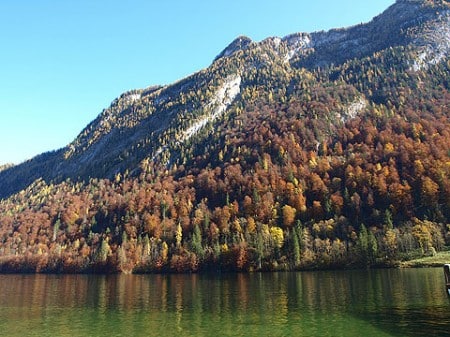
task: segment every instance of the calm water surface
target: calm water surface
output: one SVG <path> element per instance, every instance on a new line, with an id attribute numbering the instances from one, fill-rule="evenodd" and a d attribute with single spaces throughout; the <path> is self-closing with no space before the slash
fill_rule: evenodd
<path id="1" fill-rule="evenodd" d="M 439 269 L 348 271 L 252 274 L 198 275 L 121 275 L 109 276 L 87 275 L 0 275 L 0 336 L 300 336 L 403 336 L 450 336 L 450 301 L 445 293 L 443 271 Z"/>

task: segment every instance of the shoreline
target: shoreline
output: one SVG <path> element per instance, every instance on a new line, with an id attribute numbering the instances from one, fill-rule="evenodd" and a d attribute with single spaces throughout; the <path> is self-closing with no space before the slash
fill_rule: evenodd
<path id="1" fill-rule="evenodd" d="M 219 274 L 226 273 L 248 273 L 289 272 L 315 271 L 338 270 L 343 271 L 361 269 L 397 269 L 420 268 L 435 268 L 442 267 L 446 264 L 450 263 L 450 251 L 437 252 L 434 256 L 428 256 L 406 261 L 396 261 L 389 264 L 381 264 L 364 267 L 364 266 L 351 265 L 338 267 L 329 267 L 329 268 L 318 266 L 295 269 L 276 269 L 270 270 L 266 269 L 258 270 L 247 270 L 249 271 L 224 269 L 212 270 L 207 268 L 194 271 L 176 272 L 172 270 L 144 270 L 126 271 L 115 268 L 110 269 L 105 266 L 102 268 L 89 268 L 85 270 L 70 269 L 50 270 L 42 270 L 38 271 L 33 268 L 25 269 L 17 268 L 1 268 L 5 266 L 0 266 L 0 275 L 15 274 L 44 274 L 67 275 L 72 275 L 76 274 L 83 275 L 108 275 L 129 274 L 133 275 L 158 274 L 162 275 L 179 274 L 202 274 L 215 273 Z"/>

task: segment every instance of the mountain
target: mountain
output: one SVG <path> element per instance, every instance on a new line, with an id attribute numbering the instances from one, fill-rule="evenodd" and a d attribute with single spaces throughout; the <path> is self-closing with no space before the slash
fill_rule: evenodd
<path id="1" fill-rule="evenodd" d="M 281 38 L 271 37 L 257 43 L 244 36 L 238 37 L 218 55 L 210 66 L 173 84 L 129 91 L 117 98 L 65 148 L 40 155 L 20 165 L 0 169 L 0 243 L 0 270 L 67 271 L 182 271 L 215 268 L 241 270 L 308 268 L 358 264 L 386 264 L 417 254 L 427 254 L 443 249 L 449 238 L 450 192 L 448 88 L 449 84 L 450 6 L 447 1 L 400 0 L 368 23 L 324 32 L 298 33 Z"/>
<path id="2" fill-rule="evenodd" d="M 417 70 L 439 62 L 448 55 L 450 37 L 448 7 L 447 3 L 401 0 L 368 23 L 344 29 L 336 29 L 325 32 L 291 34 L 283 38 L 269 38 L 259 43 L 253 42 L 248 37 L 239 37 L 221 52 L 210 67 L 171 85 L 151 87 L 124 93 L 87 126 L 73 142 L 63 149 L 41 155 L 0 175 L 0 197 L 5 197 L 24 188 L 40 177 L 48 181 L 61 181 L 67 178 L 111 177 L 126 170 L 134 170 L 143 159 L 158 156 L 170 157 L 174 162 L 181 146 L 207 124 L 211 126 L 236 105 L 245 103 L 240 101 L 240 92 L 256 86 L 264 86 L 264 90 L 270 90 L 267 76 L 278 76 L 279 88 L 289 89 L 295 77 L 291 73 L 299 69 L 313 71 L 319 67 L 335 66 L 356 58 L 362 58 L 393 47 L 404 47 L 408 50 L 410 67 Z M 235 90 L 228 91 L 233 84 Z"/>

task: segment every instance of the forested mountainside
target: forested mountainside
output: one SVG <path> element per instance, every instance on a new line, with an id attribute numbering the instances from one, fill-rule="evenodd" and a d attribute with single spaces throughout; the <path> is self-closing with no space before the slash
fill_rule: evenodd
<path id="1" fill-rule="evenodd" d="M 400 260 L 434 253 L 450 245 L 450 150 L 449 89 L 450 7 L 447 1 L 400 0 L 367 24 L 325 32 L 293 34 L 283 38 L 271 37 L 259 43 L 240 36 L 220 53 L 210 67 L 169 86 L 156 86 L 124 93 L 87 126 L 71 144 L 57 151 L 43 154 L 21 165 L 0 169 L 0 267 L 0 271 L 59 272 L 180 272 L 210 270 L 282 270 L 395 264 Z"/>

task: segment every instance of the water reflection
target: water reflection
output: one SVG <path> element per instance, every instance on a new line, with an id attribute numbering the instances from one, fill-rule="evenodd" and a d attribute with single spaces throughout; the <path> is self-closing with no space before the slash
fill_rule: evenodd
<path id="1" fill-rule="evenodd" d="M 200 275 L 115 275 L 104 276 L 92 275 L 0 275 L 0 328 L 4 335 L 69 336 L 130 336 L 212 336 L 260 335 L 281 336 L 361 336 L 419 336 L 423 335 L 446 336 L 450 321 L 449 300 L 445 294 L 441 269 L 425 269 L 421 270 L 390 270 L 252 274 Z"/>

